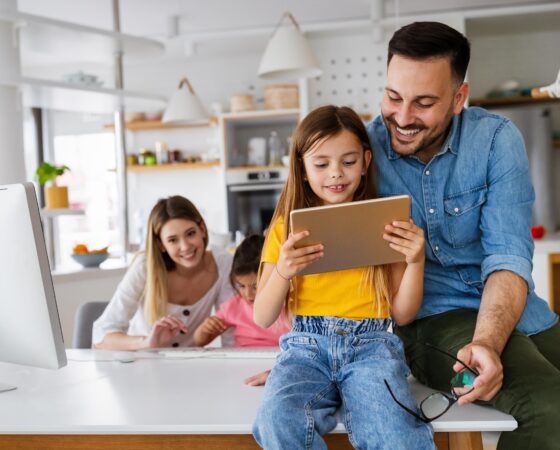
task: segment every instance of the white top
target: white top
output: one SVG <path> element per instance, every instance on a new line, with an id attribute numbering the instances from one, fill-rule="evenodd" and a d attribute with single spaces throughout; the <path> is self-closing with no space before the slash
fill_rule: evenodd
<path id="1" fill-rule="evenodd" d="M 0 362 L 0 381 L 16 385 L 18 389 L 0 394 L 0 434 L 128 434 L 250 434 L 257 410 L 262 400 L 263 388 L 244 386 L 243 379 L 274 366 L 274 359 L 190 359 L 186 360 L 158 359 L 157 353 L 137 352 L 135 362 L 123 363 L 113 360 L 113 354 L 121 352 L 67 349 L 68 366 L 55 371 L 22 366 Z M 432 423 L 435 431 L 502 431 L 516 429 L 516 422 L 512 417 L 490 408 L 471 404 L 461 407 L 455 404 L 448 412 Z M 414 396 L 419 400 L 433 391 L 411 380 Z M 343 423 L 339 420 L 334 432 L 345 432 Z"/>
<path id="2" fill-rule="evenodd" d="M 94 321 L 92 335 L 92 344 L 99 344 L 108 333 L 121 332 L 133 336 L 146 336 L 150 334 L 151 326 L 147 322 L 144 315 L 145 286 L 147 273 L 145 253 L 141 253 L 133 260 L 129 269 L 120 283 L 108 306 L 98 320 Z M 193 334 L 196 329 L 212 312 L 212 307 L 216 308 L 235 294 L 234 290 L 229 280 L 229 274 L 231 269 L 232 255 L 228 253 L 212 252 L 218 268 L 218 279 L 205 295 L 193 305 L 182 305 L 169 303 L 167 313 L 180 319 L 190 331 L 186 334 L 179 334 L 173 342 L 183 346 L 194 346 Z M 228 330 L 222 336 L 222 346 L 234 346 L 233 330 Z"/>

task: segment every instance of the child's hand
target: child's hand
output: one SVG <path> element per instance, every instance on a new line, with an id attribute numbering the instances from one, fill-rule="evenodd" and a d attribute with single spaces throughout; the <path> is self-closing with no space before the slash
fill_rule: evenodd
<path id="1" fill-rule="evenodd" d="M 252 376 L 251 376 L 244 380 L 244 384 L 251 386 L 261 386 L 265 384 L 268 377 L 270 373 L 270 369 Z"/>
<path id="2" fill-rule="evenodd" d="M 202 333 L 215 337 L 225 332 L 227 328 L 223 321 L 219 317 L 215 316 L 211 316 L 206 318 L 199 328 Z"/>
<path id="3" fill-rule="evenodd" d="M 298 233 L 289 235 L 287 240 L 281 246 L 279 258 L 276 265 L 276 268 L 282 278 L 289 279 L 296 275 L 305 268 L 322 257 L 324 248 L 322 244 L 311 245 L 303 247 L 297 249 L 294 247 L 296 243 L 309 235 L 309 231 L 303 231 Z"/>
<path id="4" fill-rule="evenodd" d="M 389 242 L 390 247 L 406 256 L 406 263 L 409 264 L 423 263 L 425 258 L 424 251 L 424 231 L 413 223 L 411 218 L 410 222 L 400 221 L 396 221 L 389 225 L 384 226 L 386 232 L 382 237 Z"/>

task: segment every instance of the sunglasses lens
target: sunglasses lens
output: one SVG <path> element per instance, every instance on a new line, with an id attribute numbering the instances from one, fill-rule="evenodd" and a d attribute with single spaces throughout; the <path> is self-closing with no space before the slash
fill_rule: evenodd
<path id="1" fill-rule="evenodd" d="M 474 389 L 474 382 L 476 375 L 471 370 L 466 369 L 463 371 L 458 373 L 452 378 L 451 383 L 451 387 L 454 394 L 458 397 L 466 394 L 470 392 Z"/>
<path id="2" fill-rule="evenodd" d="M 422 401 L 420 405 L 421 410 L 423 414 L 427 419 L 431 419 L 437 417 L 445 412 L 449 407 L 450 401 L 447 397 L 440 393 L 434 393 Z"/>

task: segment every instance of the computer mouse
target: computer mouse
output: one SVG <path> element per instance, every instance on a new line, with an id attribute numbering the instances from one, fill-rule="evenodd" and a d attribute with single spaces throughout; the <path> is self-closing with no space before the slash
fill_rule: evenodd
<path id="1" fill-rule="evenodd" d="M 130 363 L 135 361 L 136 360 L 136 356 L 134 352 L 120 351 L 119 352 L 115 352 L 113 355 L 113 360 L 116 361 L 123 363 Z"/>

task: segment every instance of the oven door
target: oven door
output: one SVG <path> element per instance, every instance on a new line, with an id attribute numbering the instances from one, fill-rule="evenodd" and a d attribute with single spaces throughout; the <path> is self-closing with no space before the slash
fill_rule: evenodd
<path id="1" fill-rule="evenodd" d="M 245 236 L 254 233 L 262 234 L 269 225 L 281 192 L 285 183 L 247 183 L 245 184 L 237 184 L 228 186 L 227 194 L 228 200 L 228 218 L 229 228 L 230 232 L 241 231 Z"/>

